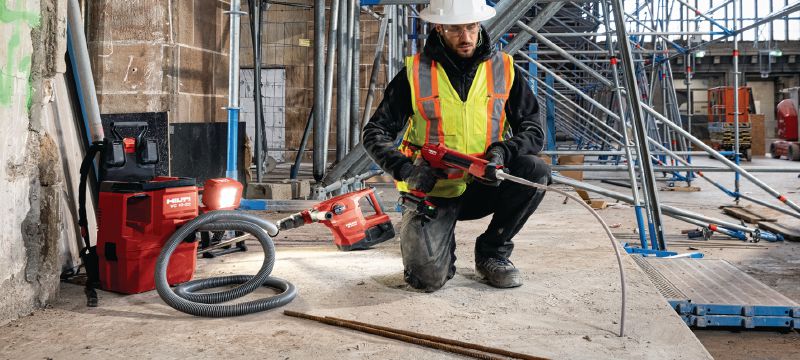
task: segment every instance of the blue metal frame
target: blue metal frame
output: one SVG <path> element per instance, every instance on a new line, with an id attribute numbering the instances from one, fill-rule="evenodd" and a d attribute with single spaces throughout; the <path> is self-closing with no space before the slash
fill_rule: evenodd
<path id="1" fill-rule="evenodd" d="M 556 151 L 555 105 L 554 97 L 555 95 L 553 90 L 554 86 L 554 77 L 547 73 L 545 77 L 545 82 L 548 86 L 547 92 L 548 96 L 546 100 L 546 115 L 547 137 L 547 149 L 550 151 Z M 551 160 L 554 165 L 556 164 L 556 158 L 554 155 Z"/>
<path id="2" fill-rule="evenodd" d="M 538 67 L 532 63 L 528 61 L 528 71 L 531 76 L 529 80 L 529 84 L 531 87 L 534 95 L 538 97 L 538 82 L 534 79 L 538 77 Z M 528 47 L 528 55 L 533 59 L 538 61 L 538 44 L 534 43 L 530 43 Z"/>
<path id="3" fill-rule="evenodd" d="M 228 131 L 227 154 L 227 164 L 226 177 L 236 180 L 238 180 L 237 160 L 238 140 L 239 107 L 234 108 L 228 107 Z"/>
<path id="4" fill-rule="evenodd" d="M 716 304 L 696 304 L 688 300 L 668 300 L 670 306 L 678 312 L 686 324 L 691 327 L 701 328 L 714 327 L 739 327 L 748 329 L 759 328 L 777 328 L 800 329 L 800 307 L 790 306 L 771 306 Z"/>
<path id="5" fill-rule="evenodd" d="M 672 257 L 680 255 L 684 255 L 684 257 L 699 259 L 704 257 L 703 253 L 697 252 L 685 253 L 689 255 L 688 256 L 671 251 L 650 249 L 630 247 L 626 242 L 623 245 L 624 250 L 629 254 L 640 255 L 646 257 L 659 257 L 661 258 Z"/>

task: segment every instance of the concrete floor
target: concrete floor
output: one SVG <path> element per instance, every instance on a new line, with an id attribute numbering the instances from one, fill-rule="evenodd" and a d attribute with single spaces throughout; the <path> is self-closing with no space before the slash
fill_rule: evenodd
<path id="1" fill-rule="evenodd" d="M 489 219 L 460 223 L 457 228 L 457 275 L 441 290 L 430 295 L 409 290 L 403 283 L 398 239 L 389 241 L 371 250 L 345 253 L 335 250 L 330 233 L 321 225 L 311 225 L 278 235 L 278 257 L 273 275 L 292 281 L 299 288 L 299 296 L 285 309 L 354 320 L 441 336 L 543 357 L 579 359 L 703 359 L 712 357 L 691 330 L 687 328 L 630 258 L 624 258 L 629 290 L 627 336 L 617 337 L 620 299 L 618 272 L 613 252 L 599 225 L 578 204 L 562 204 L 563 198 L 552 193 L 518 236 L 513 260 L 523 273 L 525 286 L 509 290 L 495 290 L 479 280 L 473 269 L 472 242 L 485 227 Z M 16 359 L 23 358 L 233 358 L 297 359 L 314 358 L 397 359 L 459 358 L 443 352 L 285 316 L 278 310 L 230 319 L 202 319 L 180 313 L 165 305 L 154 291 L 127 297 L 101 291 L 100 308 L 87 309 L 81 287 L 64 283 L 59 301 L 50 308 L 8 324 L 0 336 L 0 358 Z M 754 269 L 782 266 L 785 271 L 767 283 L 794 300 L 800 298 L 796 265 L 799 243 L 788 243 L 729 249 L 698 246 L 711 257 L 730 258 L 736 265 Z M 197 276 L 255 273 L 263 257 L 254 244 L 252 251 L 199 262 Z M 660 193 L 665 202 L 721 217 L 717 206 L 729 201 L 701 181 L 702 193 Z M 633 212 L 628 206 L 619 205 L 600 211 L 609 224 L 621 224 L 613 231 L 623 233 L 633 232 Z M 762 176 L 775 185 L 796 192 L 798 181 L 794 174 Z M 677 236 L 681 229 L 692 227 L 670 219 L 666 221 L 668 233 Z M 685 251 L 690 246 L 676 245 L 672 250 Z M 280 219 L 280 214 L 264 214 L 268 219 Z M 795 192 L 787 194 L 792 200 L 800 200 Z M 395 227 L 399 227 L 399 214 L 394 213 Z"/>

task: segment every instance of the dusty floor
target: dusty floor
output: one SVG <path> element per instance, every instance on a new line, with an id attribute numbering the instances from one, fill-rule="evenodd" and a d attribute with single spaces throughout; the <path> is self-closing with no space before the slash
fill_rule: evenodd
<path id="1" fill-rule="evenodd" d="M 488 219 L 458 224 L 457 276 L 433 295 L 409 291 L 403 282 L 398 240 L 392 240 L 368 251 L 339 253 L 332 244 L 329 232 L 322 225 L 310 225 L 278 236 L 278 258 L 273 275 L 292 281 L 299 289 L 299 297 L 284 309 L 356 320 L 442 336 L 550 358 L 591 359 L 674 359 L 733 358 L 796 359 L 798 333 L 689 331 L 630 258 L 624 259 L 629 281 L 627 337 L 617 338 L 619 301 L 618 271 L 610 244 L 590 215 L 575 204 L 563 204 L 560 196 L 550 194 L 520 234 L 512 260 L 523 272 L 525 286 L 510 290 L 496 290 L 478 280 L 473 269 L 472 240 L 486 226 Z M 101 307 L 87 310 L 80 287 L 64 284 L 59 301 L 50 308 L 8 324 L 0 334 L 0 358 L 64 359 L 73 358 L 244 358 L 297 359 L 314 358 L 407 359 L 459 358 L 446 353 L 288 317 L 274 311 L 229 319 L 202 319 L 179 313 L 163 303 L 155 292 L 126 296 L 101 292 Z M 696 247 L 712 258 L 725 258 L 796 301 L 800 301 L 800 243 L 754 244 L 747 246 L 733 239 L 722 244 L 677 242 L 669 249 L 683 251 Z M 261 253 L 253 246 L 252 251 L 199 262 L 197 277 L 225 274 L 254 273 L 261 263 Z M 701 181 L 702 193 L 659 193 L 665 202 L 722 218 L 717 206 L 730 202 Z M 601 211 L 608 223 L 621 225 L 614 232 L 632 234 L 632 209 L 622 204 Z M 766 175 L 770 183 L 787 191 L 790 198 L 798 202 L 796 174 Z M 692 227 L 668 218 L 666 225 L 671 238 L 679 237 L 680 230 Z M 279 214 L 266 214 L 269 219 L 279 219 Z"/>

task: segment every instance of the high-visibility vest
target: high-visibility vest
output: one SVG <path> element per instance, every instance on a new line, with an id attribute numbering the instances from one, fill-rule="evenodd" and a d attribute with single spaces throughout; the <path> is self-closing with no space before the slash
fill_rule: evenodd
<path id="1" fill-rule="evenodd" d="M 405 58 L 408 80 L 411 86 L 413 113 L 399 150 L 414 161 L 418 154 L 418 148 L 426 144 L 443 144 L 449 148 L 462 153 L 481 156 L 492 143 L 503 140 L 508 126 L 505 120 L 505 107 L 515 75 L 513 57 L 498 50 L 490 59 L 480 64 L 477 70 L 466 101 L 462 101 L 458 93 L 453 87 L 443 67 L 425 54 L 419 54 Z M 440 179 L 429 196 L 449 198 L 460 196 L 465 190 L 469 180 L 464 171 L 449 171 L 447 179 Z M 410 191 L 406 182 L 397 182 L 397 189 L 403 192 Z"/>

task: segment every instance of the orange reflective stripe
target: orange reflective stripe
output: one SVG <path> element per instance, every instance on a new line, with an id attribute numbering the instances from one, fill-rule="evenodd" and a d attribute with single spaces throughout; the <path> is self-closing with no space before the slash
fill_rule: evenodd
<path id="1" fill-rule="evenodd" d="M 432 61 L 431 72 L 431 96 L 433 97 L 434 107 L 434 117 L 436 120 L 436 130 L 435 143 L 439 143 L 444 137 L 442 116 L 441 109 L 441 103 L 439 99 L 439 87 L 437 67 L 435 61 Z M 431 138 L 431 134 L 429 131 L 429 138 Z"/>
<path id="2" fill-rule="evenodd" d="M 420 56 L 419 54 L 414 57 L 413 66 L 413 72 L 415 92 L 417 99 L 421 98 L 420 97 L 420 78 L 419 74 L 420 74 L 419 70 L 420 64 Z"/>
<path id="3" fill-rule="evenodd" d="M 504 90 L 504 97 L 507 102 L 508 96 L 509 98 L 510 90 L 512 85 L 511 72 L 513 64 L 510 56 L 503 56 L 504 71 L 504 75 L 506 87 Z M 502 132 L 505 127 L 505 123 L 506 117 L 505 110 L 501 114 L 499 127 L 499 131 Z"/>
<path id="4" fill-rule="evenodd" d="M 486 148 L 494 142 L 494 112 L 495 100 L 494 77 L 494 57 L 487 61 L 487 93 L 489 100 L 487 106 L 487 114 L 486 143 Z"/>
<path id="5" fill-rule="evenodd" d="M 423 54 L 418 54 L 414 60 L 414 76 L 415 82 L 417 110 L 426 122 L 425 129 L 425 143 L 430 143 L 437 144 L 444 138 L 442 125 L 441 106 L 439 98 L 438 77 L 436 63 Z"/>
<path id="6" fill-rule="evenodd" d="M 504 73 L 506 86 L 505 93 L 507 96 L 510 92 L 510 90 L 512 85 L 511 72 L 513 64 L 511 62 L 511 57 L 509 56 L 503 56 L 504 68 L 505 69 Z"/>
<path id="7" fill-rule="evenodd" d="M 427 63 L 421 63 L 421 54 L 417 54 L 414 58 L 414 71 L 415 89 L 416 101 L 419 114 L 426 120 L 426 142 L 428 141 L 431 121 L 429 117 L 430 112 L 426 108 L 426 103 L 425 98 L 430 96 L 428 91 L 430 88 L 430 71 L 426 71 Z M 422 84 L 423 80 L 426 84 Z M 426 90 L 426 94 L 422 92 Z"/>
<path id="8" fill-rule="evenodd" d="M 489 100 L 487 107 L 487 124 L 486 147 L 502 139 L 502 134 L 505 124 L 505 114 L 504 107 L 509 95 L 511 84 L 511 68 L 510 57 L 499 51 L 486 63 L 487 69 L 487 84 Z"/>

